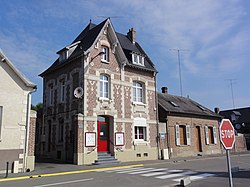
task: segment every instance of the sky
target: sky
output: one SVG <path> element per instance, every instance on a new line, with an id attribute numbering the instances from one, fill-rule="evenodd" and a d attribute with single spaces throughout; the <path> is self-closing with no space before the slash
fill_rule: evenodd
<path id="1" fill-rule="evenodd" d="M 250 17 L 250 1 L 245 0 L 160 0 L 64 0 L 10 0 L 1 0 L 0 9 L 0 47 L 5 54 L 19 70 L 38 86 L 38 90 L 32 96 L 33 106 L 42 101 L 42 93 L 43 89 L 42 80 L 38 75 L 48 68 L 59 56 L 55 53 L 71 43 L 86 26 L 90 20 L 97 25 L 109 16 L 116 32 L 126 34 L 132 26 L 136 31 L 136 40 L 143 48 L 158 70 L 157 79 L 157 90 L 161 93 L 161 87 L 167 86 L 170 94 L 191 98 L 212 110 L 217 106 L 222 110 L 246 107 L 250 106 Z M 179 50 L 179 60 L 177 50 Z"/>

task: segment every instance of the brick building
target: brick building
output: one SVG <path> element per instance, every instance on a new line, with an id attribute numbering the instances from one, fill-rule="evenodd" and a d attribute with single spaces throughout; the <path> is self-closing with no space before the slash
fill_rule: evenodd
<path id="1" fill-rule="evenodd" d="M 44 146 L 40 149 L 43 155 L 80 165 L 83 164 L 88 164 L 100 161 L 101 154 L 108 153 L 119 161 L 133 161 L 154 159 L 158 159 L 157 143 L 156 139 L 157 135 L 156 109 L 155 94 L 156 70 L 154 65 L 144 51 L 136 41 L 136 32 L 132 27 L 126 35 L 115 32 L 110 19 L 108 19 L 97 25 L 90 22 L 71 44 L 58 51 L 59 57 L 46 71 L 41 74 L 44 82 L 44 118 L 40 134 L 44 134 L 39 146 Z"/>
<path id="2" fill-rule="evenodd" d="M 168 94 L 166 86 L 162 88 L 162 93 L 158 93 L 158 99 L 159 121 L 160 121 L 159 128 L 159 133 L 161 134 L 160 147 L 165 158 L 172 158 L 181 157 L 202 155 L 217 154 L 221 153 L 221 147 L 219 137 L 219 123 L 222 117 L 205 107 L 194 101 L 189 98 L 181 97 Z"/>

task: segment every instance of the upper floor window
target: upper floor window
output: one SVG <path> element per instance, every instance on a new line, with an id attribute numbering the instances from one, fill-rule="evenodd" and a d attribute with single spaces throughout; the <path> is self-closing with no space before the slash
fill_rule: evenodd
<path id="1" fill-rule="evenodd" d="M 65 80 L 61 80 L 60 83 L 60 101 L 63 103 L 65 100 Z"/>
<path id="2" fill-rule="evenodd" d="M 144 66 L 144 57 L 140 55 L 133 53 L 132 56 L 132 60 L 133 64 L 140 65 L 140 66 Z"/>
<path id="3" fill-rule="evenodd" d="M 60 62 L 68 58 L 68 51 L 67 50 L 63 50 L 60 54 L 59 60 Z"/>
<path id="4" fill-rule="evenodd" d="M 53 86 L 52 83 L 49 87 L 49 105 L 52 106 L 54 101 L 54 93 Z"/>
<path id="5" fill-rule="evenodd" d="M 107 62 L 109 61 L 109 48 L 105 46 L 103 46 L 102 49 L 103 55 L 102 53 L 101 59 L 102 61 Z"/>
<path id="6" fill-rule="evenodd" d="M 103 98 L 109 98 L 109 92 L 110 88 L 108 87 L 110 87 L 109 82 L 109 77 L 107 75 L 101 74 L 100 77 L 100 97 Z"/>
<path id="7" fill-rule="evenodd" d="M 143 103 L 144 101 L 144 85 L 142 83 L 135 81 L 133 81 L 133 101 L 135 102 L 139 102 Z"/>
<path id="8" fill-rule="evenodd" d="M 0 106 L 0 141 L 1 139 L 1 132 L 2 124 L 2 120 L 3 116 L 2 118 L 3 114 L 3 106 Z"/>

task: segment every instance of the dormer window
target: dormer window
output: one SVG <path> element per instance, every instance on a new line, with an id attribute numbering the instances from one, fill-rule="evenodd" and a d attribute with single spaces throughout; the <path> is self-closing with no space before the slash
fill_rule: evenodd
<path id="1" fill-rule="evenodd" d="M 102 52 L 101 61 L 104 62 L 109 62 L 109 48 L 105 46 L 102 47 Z"/>
<path id="2" fill-rule="evenodd" d="M 140 66 L 144 66 L 144 57 L 140 55 L 133 53 L 132 56 L 132 60 L 133 64 L 140 65 Z"/>
<path id="3" fill-rule="evenodd" d="M 65 50 L 61 52 L 60 55 L 59 60 L 60 62 L 66 60 L 68 57 L 68 52 L 69 51 Z"/>

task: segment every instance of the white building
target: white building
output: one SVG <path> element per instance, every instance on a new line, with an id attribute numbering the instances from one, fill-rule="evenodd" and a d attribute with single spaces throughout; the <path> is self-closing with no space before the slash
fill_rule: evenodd
<path id="1" fill-rule="evenodd" d="M 27 79 L 11 62 L 4 54 L 0 48 L 0 159 L 0 172 L 5 172 L 7 167 L 7 162 L 9 163 L 9 167 L 8 167 L 11 172 L 17 172 L 30 170 L 34 170 L 34 163 L 35 159 L 34 154 L 35 127 L 36 119 L 36 112 L 30 110 L 31 102 L 31 95 L 36 89 L 36 85 Z"/>

